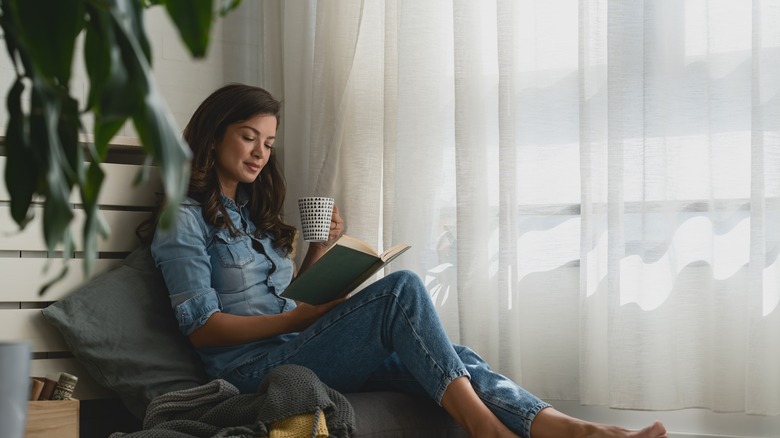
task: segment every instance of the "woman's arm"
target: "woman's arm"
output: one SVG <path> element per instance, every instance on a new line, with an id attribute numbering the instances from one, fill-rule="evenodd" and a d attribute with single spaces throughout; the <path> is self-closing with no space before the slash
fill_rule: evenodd
<path id="1" fill-rule="evenodd" d="M 308 249 L 301 264 L 298 274 L 299 274 L 305 271 L 315 262 L 327 251 L 328 245 L 325 245 L 325 242 L 321 243 L 317 242 L 318 243 L 311 243 L 308 245 Z"/>
<path id="2" fill-rule="evenodd" d="M 300 303 L 293 310 L 279 314 L 243 316 L 219 312 L 213 313 L 204 324 L 188 336 L 194 347 L 208 347 L 233 345 L 260 340 L 283 334 L 302 331 L 346 298 L 342 298 L 317 306 Z"/>

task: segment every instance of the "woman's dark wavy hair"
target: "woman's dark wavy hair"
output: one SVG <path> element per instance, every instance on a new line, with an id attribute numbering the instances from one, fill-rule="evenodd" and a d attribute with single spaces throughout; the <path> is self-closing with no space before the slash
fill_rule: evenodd
<path id="1" fill-rule="evenodd" d="M 217 176 L 215 164 L 215 148 L 222 139 L 228 126 L 251 118 L 258 115 L 271 115 L 275 117 L 279 126 L 282 105 L 267 91 L 258 87 L 242 84 L 233 83 L 224 86 L 216 90 L 201 103 L 185 128 L 183 134 L 193 153 L 188 195 L 201 203 L 204 220 L 217 227 L 228 228 L 232 234 L 237 233 L 237 229 L 230 219 L 223 204 L 219 199 L 221 188 Z M 274 241 L 274 246 L 282 249 L 289 255 L 292 251 L 296 228 L 283 222 L 282 214 L 286 191 L 286 182 L 279 167 L 275 151 L 272 150 L 267 163 L 253 183 L 240 183 L 248 197 L 248 206 L 250 217 L 257 227 L 256 237 L 267 232 Z"/>
<path id="2" fill-rule="evenodd" d="M 188 191 L 188 196 L 200 202 L 204 219 L 215 227 L 226 228 L 234 235 L 239 233 L 219 199 L 221 189 L 216 172 L 215 149 L 222 139 L 229 125 L 247 120 L 257 115 L 273 115 L 279 127 L 281 104 L 269 92 L 261 88 L 244 84 L 232 83 L 217 89 L 200 104 L 185 128 L 183 135 L 193 153 Z M 276 248 L 281 248 L 287 255 L 292 253 L 296 229 L 283 222 L 282 214 L 286 191 L 286 182 L 278 165 L 275 149 L 272 149 L 268 161 L 255 181 L 251 183 L 239 183 L 248 197 L 248 207 L 251 219 L 257 227 L 255 237 L 266 233 L 270 235 Z M 156 213 L 154 218 L 142 224 L 135 230 L 142 242 L 149 242 L 156 226 Z"/>

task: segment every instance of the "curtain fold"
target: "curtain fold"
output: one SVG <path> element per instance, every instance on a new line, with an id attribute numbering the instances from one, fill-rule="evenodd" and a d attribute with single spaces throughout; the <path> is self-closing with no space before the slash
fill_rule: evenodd
<path id="1" fill-rule="evenodd" d="M 775 2 L 566 0 L 532 1 L 320 1 L 276 3 L 279 13 L 264 18 L 281 20 L 284 91 L 284 162 L 290 197 L 332 194 L 347 221 L 347 232 L 381 248 L 403 241 L 414 246 L 389 269 L 412 269 L 423 279 L 453 341 L 471 346 L 499 370 L 542 397 L 634 409 L 675 409 L 695 407 L 763 414 L 780 414 L 780 97 L 780 7 Z M 287 218 L 297 217 L 293 202 L 288 204 Z"/>

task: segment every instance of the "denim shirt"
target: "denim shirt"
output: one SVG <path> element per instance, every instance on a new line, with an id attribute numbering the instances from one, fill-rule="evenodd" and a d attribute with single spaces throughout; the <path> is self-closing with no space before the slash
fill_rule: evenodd
<path id="1" fill-rule="evenodd" d="M 295 308 L 295 302 L 278 296 L 292 280 L 294 262 L 279 249 L 273 248 L 271 238 L 263 233 L 260 238 L 253 237 L 257 226 L 250 220 L 245 198 L 239 190 L 239 204 L 223 195 L 221 199 L 232 222 L 239 231 L 238 235 L 232 237 L 229 230 L 215 227 L 205 222 L 199 202 L 189 198 L 179 207 L 176 223 L 168 229 L 158 229 L 150 247 L 156 263 L 163 273 L 180 331 L 187 336 L 204 325 L 210 316 L 218 311 L 238 315 L 265 315 L 281 313 Z M 255 342 L 227 347 L 196 348 L 208 375 L 217 378 L 261 353 L 263 348 L 284 343 L 296 334 L 287 334 Z"/>

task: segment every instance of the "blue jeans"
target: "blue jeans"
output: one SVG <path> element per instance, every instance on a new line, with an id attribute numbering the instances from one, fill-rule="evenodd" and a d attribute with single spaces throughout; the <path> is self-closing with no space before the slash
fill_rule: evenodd
<path id="1" fill-rule="evenodd" d="M 468 376 L 477 394 L 494 414 L 514 432 L 526 437 L 530 436 L 530 424 L 537 413 L 549 405 L 505 377 L 491 370 L 485 361 L 468 348 L 450 343 L 424 286 L 417 275 L 408 271 L 400 271 L 389 275 L 371 285 L 333 309 L 291 341 L 264 351 L 249 361 L 240 365 L 223 377 L 244 392 L 254 392 L 270 370 L 282 364 L 297 364 L 309 368 L 327 385 L 343 393 L 371 390 L 395 390 L 427 395 L 440 404 L 442 395 L 451 381 L 462 376 Z"/>

